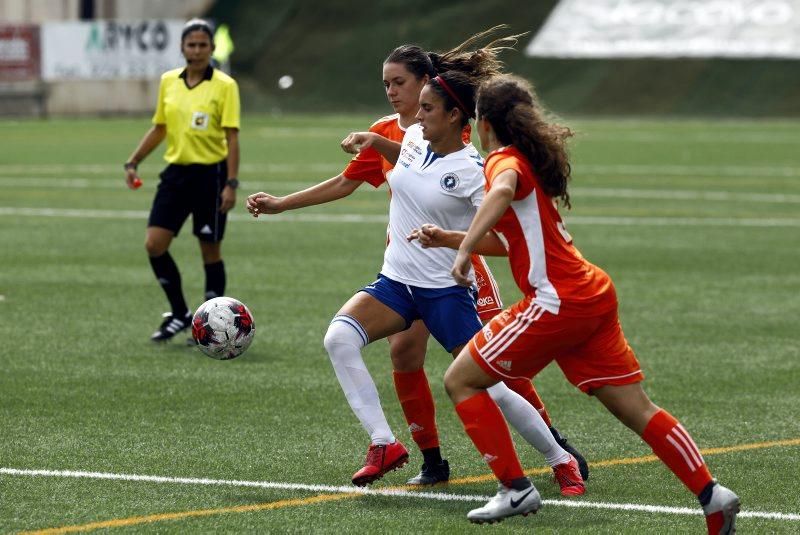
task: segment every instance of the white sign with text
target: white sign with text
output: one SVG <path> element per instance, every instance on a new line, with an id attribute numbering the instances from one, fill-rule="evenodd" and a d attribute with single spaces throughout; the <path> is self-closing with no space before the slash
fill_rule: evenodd
<path id="1" fill-rule="evenodd" d="M 86 80 L 131 79 L 150 79 L 159 77 L 163 72 L 186 64 L 180 52 L 180 35 L 184 22 L 180 20 L 159 20 L 119 21 L 110 20 L 85 22 L 54 22 L 44 23 L 41 28 L 41 46 L 42 76 L 45 80 L 82 79 Z"/>
<path id="2" fill-rule="evenodd" d="M 691 57 L 720 57 L 743 58 L 765 57 L 782 58 L 800 58 L 800 0 L 561 0 L 525 51 L 528 56 L 576 58 Z"/>

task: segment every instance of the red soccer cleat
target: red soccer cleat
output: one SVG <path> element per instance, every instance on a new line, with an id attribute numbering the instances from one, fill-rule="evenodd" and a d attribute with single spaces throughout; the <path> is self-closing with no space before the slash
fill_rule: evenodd
<path id="1" fill-rule="evenodd" d="M 365 486 L 381 478 L 384 474 L 401 467 L 408 462 L 409 455 L 407 449 L 398 441 L 391 444 L 383 445 L 370 444 L 364 466 L 352 476 L 352 480 L 353 484 L 360 487 Z"/>
<path id="2" fill-rule="evenodd" d="M 735 533 L 735 519 L 740 510 L 740 501 L 737 495 L 728 489 L 716 483 L 713 488 L 711 499 L 708 504 L 703 507 L 704 512 L 706 516 L 706 521 L 709 535 L 726 535 Z"/>
<path id="3" fill-rule="evenodd" d="M 554 476 L 561 489 L 561 495 L 566 497 L 579 496 L 584 494 L 586 489 L 584 481 L 581 476 L 578 463 L 574 456 L 570 455 L 570 461 L 557 465 L 553 468 Z"/>

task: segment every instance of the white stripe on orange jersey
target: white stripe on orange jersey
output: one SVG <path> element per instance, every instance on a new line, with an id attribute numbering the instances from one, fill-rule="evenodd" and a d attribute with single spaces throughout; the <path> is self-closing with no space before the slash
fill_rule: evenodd
<path id="1" fill-rule="evenodd" d="M 530 264 L 528 276 L 528 280 L 531 286 L 537 290 L 534 301 L 547 311 L 557 315 L 560 307 L 560 299 L 557 291 L 547 277 L 547 265 L 545 255 L 545 241 L 542 229 L 542 225 L 537 198 L 539 193 L 535 187 L 529 195 L 520 200 L 513 201 L 510 206 L 519 222 L 528 250 L 530 258 Z"/>

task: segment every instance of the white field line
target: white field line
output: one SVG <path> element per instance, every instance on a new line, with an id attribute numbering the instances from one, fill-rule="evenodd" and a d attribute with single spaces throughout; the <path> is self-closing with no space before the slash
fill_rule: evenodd
<path id="1" fill-rule="evenodd" d="M 36 477 L 55 477 L 93 479 L 191 485 L 244 487 L 335 493 L 358 493 L 366 495 L 419 498 L 447 501 L 481 502 L 490 500 L 492 496 L 458 494 L 439 492 L 421 492 L 398 489 L 372 489 L 349 486 L 339 486 L 259 481 L 225 480 L 202 478 L 170 477 L 146 475 L 108 473 L 101 472 L 16 469 L 1 467 L 0 475 Z M 685 515 L 702 515 L 701 508 L 676 507 L 625 503 L 614 503 L 587 501 L 553 500 L 547 499 L 542 501 L 546 505 L 580 508 L 602 509 Z M 773 512 L 743 511 L 738 516 L 776 520 L 800 521 L 800 514 Z"/>
<path id="2" fill-rule="evenodd" d="M 686 132 L 679 135 L 660 132 L 635 131 L 631 132 L 610 131 L 583 133 L 579 131 L 577 135 L 577 140 L 598 141 L 604 141 L 634 143 L 670 143 L 677 144 L 698 143 L 720 143 L 767 144 L 771 145 L 782 144 L 800 145 L 800 135 L 794 132 Z"/>
<path id="3" fill-rule="evenodd" d="M 716 227 L 800 227 L 800 218 L 766 218 L 762 219 L 752 218 L 694 218 L 672 217 L 617 217 L 595 216 L 574 216 L 564 219 L 568 225 L 648 226 L 693 226 Z M 51 208 L 16 207 L 0 207 L 0 216 L 101 219 L 124 220 L 128 219 L 145 220 L 148 216 L 148 211 Z M 379 223 L 384 225 L 389 222 L 387 215 L 342 214 L 318 214 L 301 212 L 258 217 L 257 222 L 279 223 L 283 222 L 300 223 Z M 233 221 L 253 221 L 252 216 L 241 214 L 231 214 L 229 218 Z"/>
<path id="4" fill-rule="evenodd" d="M 700 201 L 772 203 L 779 204 L 800 204 L 800 194 L 770 194 L 743 192 L 648 189 L 586 187 L 571 188 L 571 192 L 574 197 L 584 197 Z M 0 188 L 88 189 L 106 189 L 127 192 L 122 179 L 114 180 L 95 180 L 84 178 L 22 177 L 24 176 L 4 177 L 0 176 Z M 245 181 L 244 185 L 248 191 L 261 190 L 265 191 L 276 190 L 296 191 L 316 184 L 311 182 L 272 181 L 262 182 Z M 385 189 L 368 187 L 359 191 L 386 193 Z"/>
<path id="5" fill-rule="evenodd" d="M 600 175 L 648 176 L 719 177 L 800 177 L 800 165 L 692 165 L 664 164 L 584 164 L 576 163 L 572 168 L 577 176 L 589 174 Z M 111 177 L 123 176 L 121 166 L 116 164 L 0 164 L 0 175 L 39 174 L 107 174 Z M 240 173 L 331 173 L 332 176 L 342 171 L 347 164 L 347 158 L 334 162 L 321 162 L 300 164 L 294 163 L 268 163 L 258 164 L 244 163 L 240 165 Z M 163 162 L 147 163 L 148 168 L 159 170 L 164 166 Z"/>

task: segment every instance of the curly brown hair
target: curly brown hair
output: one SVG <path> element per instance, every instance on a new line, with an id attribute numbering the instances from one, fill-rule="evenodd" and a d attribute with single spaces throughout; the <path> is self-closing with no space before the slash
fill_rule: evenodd
<path id="1" fill-rule="evenodd" d="M 571 207 L 570 198 L 567 188 L 571 173 L 571 168 L 567 147 L 567 141 L 573 134 L 572 130 L 565 126 L 547 120 L 545 111 L 539 103 L 532 85 L 522 78 L 511 75 L 498 75 L 487 80 L 480 86 L 477 97 L 477 110 L 479 118 L 489 121 L 499 142 L 505 146 L 512 145 L 522 152 L 540 178 L 544 192 L 551 197 L 560 199 L 567 208 Z"/>

